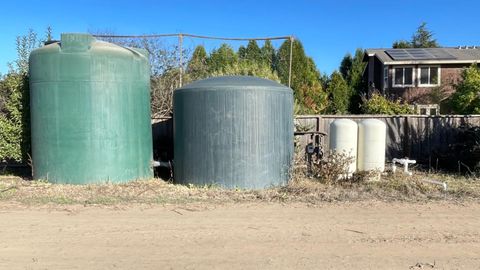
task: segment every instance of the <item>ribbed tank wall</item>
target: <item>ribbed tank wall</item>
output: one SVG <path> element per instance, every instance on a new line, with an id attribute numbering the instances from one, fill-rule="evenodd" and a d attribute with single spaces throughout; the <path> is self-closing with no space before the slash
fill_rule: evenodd
<path id="1" fill-rule="evenodd" d="M 357 161 L 357 133 L 358 127 L 357 123 L 351 120 L 347 119 L 338 119 L 333 121 L 330 125 L 329 140 L 329 147 L 333 152 L 351 159 L 348 169 L 347 176 L 349 177 L 356 171 Z"/>
<path id="2" fill-rule="evenodd" d="M 151 168 L 152 156 L 152 140 L 150 118 L 150 102 L 149 97 L 150 85 L 148 56 L 141 50 L 120 47 L 109 43 L 97 41 L 89 34 L 62 34 L 60 42 L 47 45 L 32 52 L 30 56 L 30 84 L 33 169 L 35 179 L 47 179 L 51 182 L 76 184 L 110 182 L 121 182 L 154 176 Z"/>
<path id="3" fill-rule="evenodd" d="M 357 165 L 358 171 L 371 171 L 375 170 L 383 172 L 385 167 L 386 132 L 386 124 L 380 120 L 374 119 L 367 119 L 362 121 L 358 125 L 358 142 Z"/>
<path id="4" fill-rule="evenodd" d="M 275 82 L 254 77 L 239 76 L 235 77 L 221 77 L 198 81 L 174 91 L 174 176 L 177 183 L 204 185 L 212 184 L 230 188 L 251 188 L 255 189 L 281 185 L 287 183 L 293 157 L 293 99 L 292 90 Z"/>

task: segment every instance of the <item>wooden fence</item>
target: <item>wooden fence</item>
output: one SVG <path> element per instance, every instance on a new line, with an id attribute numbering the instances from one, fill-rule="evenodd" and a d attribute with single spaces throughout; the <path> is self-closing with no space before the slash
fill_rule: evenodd
<path id="1" fill-rule="evenodd" d="M 358 122 L 364 119 L 372 118 L 380 120 L 386 123 L 387 127 L 386 146 L 386 159 L 408 157 L 430 167 L 441 166 L 448 162 L 457 164 L 457 162 L 451 159 L 452 155 L 451 151 L 452 145 L 458 142 L 459 127 L 464 126 L 480 126 L 480 115 L 450 115 L 440 116 L 406 115 L 393 116 L 385 115 L 304 115 L 296 117 L 295 122 L 297 127 L 308 130 L 329 133 L 329 124 L 336 119 L 349 119 Z M 328 137 L 321 142 L 324 149 L 328 151 Z M 307 139 L 303 138 L 301 141 L 305 144 Z"/>
<path id="2" fill-rule="evenodd" d="M 343 118 L 352 120 L 358 122 L 363 119 L 370 118 L 378 119 L 386 123 L 387 127 L 386 158 L 390 160 L 394 158 L 408 157 L 430 167 L 441 166 L 445 163 L 457 163 L 450 158 L 452 144 L 458 143 L 459 126 L 480 126 L 480 115 L 451 115 L 439 116 L 405 115 L 394 116 L 384 115 L 297 115 L 295 119 L 296 128 L 305 131 L 317 131 L 326 133 L 327 137 L 321 143 L 325 151 L 328 151 L 328 142 L 329 126 L 332 121 Z M 152 120 L 153 126 L 154 152 L 157 158 L 165 159 L 173 157 L 173 122 L 171 118 L 162 118 Z M 309 140 L 309 135 L 304 135 L 297 138 L 298 147 L 302 149 Z"/>

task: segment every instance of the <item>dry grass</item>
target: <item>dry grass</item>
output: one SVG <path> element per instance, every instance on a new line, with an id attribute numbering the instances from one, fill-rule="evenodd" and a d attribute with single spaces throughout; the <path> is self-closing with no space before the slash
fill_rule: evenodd
<path id="1" fill-rule="evenodd" d="M 382 180 L 377 182 L 337 182 L 333 184 L 326 184 L 321 181 L 297 175 L 287 186 L 262 190 L 228 190 L 217 187 L 201 187 L 177 185 L 156 179 L 119 184 L 85 185 L 72 185 L 52 184 L 41 181 L 30 181 L 15 177 L 0 177 L 0 202 L 10 202 L 28 205 L 63 205 L 67 204 L 90 205 L 147 204 L 183 204 L 196 202 L 215 203 L 244 202 L 301 202 L 315 204 L 326 202 L 340 202 L 374 200 L 418 202 L 436 200 L 460 201 L 471 200 L 476 201 L 480 199 L 480 180 L 441 174 L 431 174 L 416 172 L 412 177 L 399 174 L 386 176 L 382 176 Z M 423 178 L 447 183 L 448 188 L 445 192 L 440 186 L 422 182 Z"/>

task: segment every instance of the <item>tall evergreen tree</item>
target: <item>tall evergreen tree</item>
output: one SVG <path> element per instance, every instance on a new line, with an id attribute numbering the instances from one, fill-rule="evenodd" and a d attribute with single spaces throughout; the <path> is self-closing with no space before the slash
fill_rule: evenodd
<path id="1" fill-rule="evenodd" d="M 299 40 L 295 40 L 293 43 L 291 86 L 294 91 L 294 95 L 300 106 L 304 106 L 304 113 L 320 113 L 325 109 L 326 103 L 326 95 L 322 88 L 320 81 L 320 74 L 316 67 L 312 58 L 306 56 L 303 46 Z M 290 47 L 291 42 L 287 39 L 280 47 L 277 53 L 277 61 L 276 68 L 282 84 L 288 85 L 289 71 Z"/>
<path id="2" fill-rule="evenodd" d="M 408 41 L 404 40 L 398 40 L 393 43 L 392 48 L 396 49 L 407 48 L 412 48 L 412 44 Z"/>
<path id="3" fill-rule="evenodd" d="M 362 102 L 361 96 L 364 91 L 365 93 L 365 85 L 363 81 L 363 72 L 365 68 L 366 64 L 363 60 L 364 52 L 362 48 L 357 48 L 353 57 L 348 53 L 343 59 L 340 65 L 340 73 L 345 80 L 349 88 L 349 92 L 347 97 L 349 106 L 349 111 L 352 113 L 360 113 L 360 106 Z"/>
<path id="4" fill-rule="evenodd" d="M 263 62 L 270 66 L 274 71 L 275 69 L 276 57 L 276 53 L 275 49 L 272 44 L 270 40 L 266 40 L 262 48 L 261 49 L 261 56 L 262 62 Z"/>
<path id="5" fill-rule="evenodd" d="M 262 53 L 260 48 L 255 40 L 250 40 L 246 48 L 244 58 L 251 61 L 260 61 Z"/>
<path id="6" fill-rule="evenodd" d="M 235 65 L 238 60 L 238 56 L 232 48 L 232 47 L 227 44 L 223 43 L 219 48 L 212 51 L 210 55 L 207 59 L 208 68 L 211 73 L 225 70 L 228 66 L 230 66 Z"/>
<path id="7" fill-rule="evenodd" d="M 434 33 L 427 28 L 427 22 L 422 22 L 413 35 L 410 41 L 402 40 L 395 41 L 392 46 L 394 48 L 432 48 L 439 47 L 439 45 L 434 37 Z"/>
<path id="8" fill-rule="evenodd" d="M 195 48 L 195 49 L 189 62 L 187 67 L 186 72 L 190 77 L 190 79 L 195 80 L 206 78 L 208 74 L 208 70 L 207 61 L 208 56 L 204 46 L 200 45 Z"/>
<path id="9" fill-rule="evenodd" d="M 239 46 L 237 53 L 239 59 L 245 59 L 247 54 L 247 50 L 245 46 L 241 45 L 242 46 Z"/>
<path id="10" fill-rule="evenodd" d="M 426 27 L 427 23 L 423 22 L 417 29 L 416 33 L 412 36 L 412 42 L 411 40 L 412 47 L 417 48 L 432 48 L 439 47 L 438 43 L 437 43 L 436 39 L 433 38 L 434 35 L 432 31 L 431 31 Z"/>
<path id="11" fill-rule="evenodd" d="M 327 90 L 329 97 L 330 102 L 328 108 L 328 112 L 339 114 L 343 114 L 347 112 L 349 105 L 349 101 L 350 91 L 349 87 L 347 83 L 342 76 L 338 71 L 334 71 L 331 76 L 330 82 L 329 82 Z"/>
<path id="12" fill-rule="evenodd" d="M 352 57 L 350 53 L 347 53 L 342 60 L 339 69 L 339 71 L 345 80 L 349 75 L 350 71 L 352 67 L 352 61 L 353 61 Z"/>
<path id="13" fill-rule="evenodd" d="M 364 90 L 362 84 L 362 79 L 363 72 L 366 66 L 366 64 L 363 60 L 364 53 L 363 49 L 359 48 L 357 48 L 355 52 L 355 54 L 352 60 L 351 66 L 346 80 L 347 80 L 348 85 L 355 91 L 352 92 L 360 92 Z"/>
<path id="14" fill-rule="evenodd" d="M 350 91 L 349 96 L 349 112 L 354 113 L 361 113 L 362 95 L 366 93 L 367 86 L 363 79 L 363 73 L 367 63 L 363 61 L 364 52 L 362 48 L 357 48 L 354 56 L 352 59 L 352 64 L 347 77 L 347 83 L 349 87 Z"/>

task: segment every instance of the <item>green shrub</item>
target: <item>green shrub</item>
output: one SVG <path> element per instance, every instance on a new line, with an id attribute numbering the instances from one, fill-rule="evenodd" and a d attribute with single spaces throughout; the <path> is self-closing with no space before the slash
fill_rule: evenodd
<path id="1" fill-rule="evenodd" d="M 30 148 L 29 96 L 28 77 L 22 74 L 9 73 L 0 82 L 0 92 L 3 100 L 3 104 L 0 108 L 0 161 L 27 161 Z"/>
<path id="2" fill-rule="evenodd" d="M 0 79 L 0 162 L 5 161 L 10 162 L 14 161 L 19 162 L 27 162 L 30 149 L 30 117 L 29 94 L 28 67 L 28 61 L 30 52 L 42 44 L 33 30 L 29 30 L 27 34 L 16 38 L 17 59 L 11 63 L 8 64 L 10 69 L 7 75 Z M 47 28 L 47 41 L 51 36 L 51 28 Z"/>
<path id="3" fill-rule="evenodd" d="M 477 64 L 473 64 L 472 66 L 466 69 L 462 73 L 462 80 L 459 84 L 455 86 L 456 92 L 452 96 L 451 104 L 455 112 L 461 114 L 479 114 L 480 112 L 480 69 Z"/>
<path id="4" fill-rule="evenodd" d="M 403 103 L 399 100 L 393 101 L 388 99 L 377 93 L 374 93 L 370 99 L 364 99 L 361 108 L 363 113 L 368 114 L 385 114 L 389 115 L 408 114 L 412 114 L 413 110 L 407 103 Z"/>

